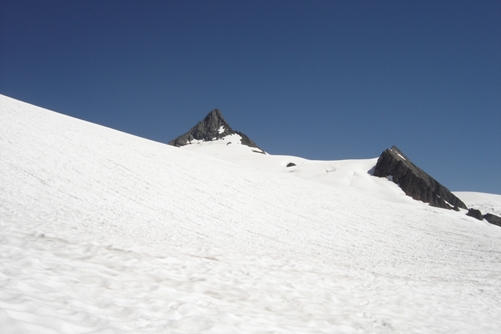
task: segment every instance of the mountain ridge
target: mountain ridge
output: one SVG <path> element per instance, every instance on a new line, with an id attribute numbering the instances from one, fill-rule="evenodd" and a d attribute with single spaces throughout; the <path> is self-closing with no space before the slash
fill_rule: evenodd
<path id="1" fill-rule="evenodd" d="M 195 140 L 207 142 L 222 139 L 225 137 L 232 135 L 237 135 L 241 137 L 240 142 L 241 144 L 258 150 L 257 153 L 264 153 L 264 151 L 253 141 L 246 135 L 241 132 L 233 130 L 226 120 L 224 118 L 221 111 L 218 109 L 213 109 L 200 121 L 187 132 L 168 142 L 169 145 L 180 147 L 191 144 Z"/>
<path id="2" fill-rule="evenodd" d="M 467 209 L 466 205 L 448 189 L 415 164 L 395 146 L 384 151 L 380 156 L 374 170 L 374 176 L 381 177 L 388 177 L 395 183 L 409 196 L 416 200 L 418 200 L 440 208 L 460 210 L 458 208 Z"/>
<path id="3" fill-rule="evenodd" d="M 406 195 L 414 199 L 439 208 L 459 210 L 468 208 L 464 202 L 456 196 L 447 188 L 415 164 L 400 150 L 395 145 L 382 152 L 373 168 L 366 172 L 378 178 L 384 177 L 398 185 Z M 252 150 L 252 152 L 266 153 L 244 134 L 233 130 L 223 116 L 220 110 L 214 108 L 204 119 L 198 123 L 187 132 L 170 141 L 169 145 L 188 148 L 194 148 L 207 153 L 209 147 L 199 144 L 213 144 L 218 142 L 222 145 L 210 145 L 210 154 L 220 158 L 224 157 L 228 160 L 233 160 L 233 155 L 240 154 L 232 150 L 228 151 L 228 145 L 236 142 L 261 151 Z M 281 165 L 293 173 L 305 167 L 300 167 L 292 160 Z M 483 214 L 470 211 L 468 214 L 481 220 L 485 218 Z M 500 217 L 490 215 L 486 217 L 490 223 Z M 331 167 L 326 167 L 327 172 Z"/>

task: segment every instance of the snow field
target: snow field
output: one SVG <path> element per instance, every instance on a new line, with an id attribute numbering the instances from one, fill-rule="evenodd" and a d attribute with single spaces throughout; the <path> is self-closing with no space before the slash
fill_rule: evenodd
<path id="1" fill-rule="evenodd" d="M 462 191 L 460 192 L 454 192 L 454 194 L 460 198 L 466 203 L 468 207 L 480 210 L 483 214 L 490 213 L 501 217 L 501 195 L 497 194 L 492 194 L 473 192 L 468 192 Z"/>
<path id="2" fill-rule="evenodd" d="M 392 183 L 367 174 L 375 160 L 328 162 L 311 162 L 300 158 L 219 152 L 221 156 L 170 147 L 65 116 L 0 96 L 0 323 L 3 333 L 392 333 L 497 333 L 501 325 L 499 316 L 501 301 L 501 252 L 499 228 L 455 212 L 433 208 L 409 199 Z M 282 165 L 292 158 L 297 159 L 295 169 L 287 169 Z"/>

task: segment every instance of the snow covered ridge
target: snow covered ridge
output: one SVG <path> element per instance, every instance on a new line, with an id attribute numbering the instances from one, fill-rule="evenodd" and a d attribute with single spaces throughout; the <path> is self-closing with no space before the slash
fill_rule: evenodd
<path id="1" fill-rule="evenodd" d="M 215 155 L 219 140 L 177 148 L 147 140 L 0 96 L 0 327 L 2 333 L 440 333 L 498 333 L 501 326 L 501 242 L 501 229 L 452 210 L 437 209 L 411 199 L 394 183 L 368 174 L 377 160 L 311 161 L 297 157 L 242 153 L 227 161 L 226 154 Z M 222 146 L 236 152 L 239 145 Z"/>
<path id="2" fill-rule="evenodd" d="M 233 131 L 224 118 L 220 110 L 215 109 L 189 131 L 173 140 L 168 144 L 193 150 L 229 160 L 243 162 L 247 165 L 255 165 L 260 160 L 261 169 L 267 170 L 272 169 L 277 160 L 269 156 L 259 159 L 247 156 L 248 152 L 266 153 L 246 136 L 239 132 Z M 465 203 L 448 189 L 425 172 L 408 159 L 397 147 L 393 146 L 382 153 L 375 164 L 370 166 L 361 174 L 371 174 L 378 177 L 383 177 L 399 186 L 405 194 L 416 200 L 428 203 L 432 206 L 459 211 L 459 209 L 468 209 Z M 305 161 L 299 165 L 291 161 L 280 164 L 279 170 L 285 167 L 296 167 L 289 170 L 299 175 L 305 175 L 301 171 L 308 169 L 308 176 L 315 170 L 315 179 L 324 174 L 324 164 L 330 165 L 334 162 L 318 162 L 314 164 L 307 162 L 308 167 L 302 166 Z M 490 223 L 501 226 L 501 218 L 489 212 L 485 215 L 477 209 L 470 209 L 467 214 L 480 220 L 486 219 Z M 334 177 L 322 177 L 323 182 L 327 179 L 337 181 L 341 173 L 337 172 Z M 335 171 L 336 167 L 325 166 L 325 173 Z M 296 157 L 289 160 L 299 160 Z M 233 144 L 230 148 L 224 147 Z"/>
<path id="3" fill-rule="evenodd" d="M 384 177 L 396 183 L 407 195 L 436 207 L 455 210 L 466 209 L 468 210 L 466 214 L 479 220 L 485 220 L 490 223 L 501 227 L 501 217 L 493 213 L 492 208 L 481 206 L 488 213 L 483 214 L 481 210 L 472 207 L 468 208 L 465 203 L 454 194 L 424 171 L 409 160 L 397 147 L 393 147 L 384 151 L 378 159 L 377 163 L 374 169 L 374 176 Z"/>

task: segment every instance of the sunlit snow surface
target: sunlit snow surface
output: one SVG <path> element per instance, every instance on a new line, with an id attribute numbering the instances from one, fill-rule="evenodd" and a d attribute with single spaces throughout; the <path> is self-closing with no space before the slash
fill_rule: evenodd
<path id="1" fill-rule="evenodd" d="M 291 157 L 257 154 L 245 147 L 219 141 L 178 148 L 160 144 L 38 108 L 0 95 L 0 333 L 498 333 L 501 325 L 501 228 L 474 219 L 457 212 L 434 208 L 407 198 L 393 182 L 369 175 L 376 159 L 318 162 Z M 296 167 L 284 167 L 292 161 Z"/>
<path id="2" fill-rule="evenodd" d="M 454 194 L 460 198 L 466 203 L 469 208 L 479 209 L 483 214 L 490 213 L 501 217 L 501 195 L 494 194 L 490 194 L 474 192 L 455 192 Z"/>

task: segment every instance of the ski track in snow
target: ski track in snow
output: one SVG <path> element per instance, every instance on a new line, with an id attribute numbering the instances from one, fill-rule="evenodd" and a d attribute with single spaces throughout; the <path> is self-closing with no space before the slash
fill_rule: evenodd
<path id="1" fill-rule="evenodd" d="M 296 157 L 234 154 L 241 147 L 224 144 L 228 151 L 221 151 L 215 142 L 201 155 L 196 146 L 180 149 L 142 139 L 0 96 L 0 333 L 498 333 L 501 326 L 501 229 L 460 213 L 434 208 L 407 198 L 393 183 L 367 174 L 376 160 L 314 162 Z M 297 167 L 284 167 L 293 158 Z"/>

